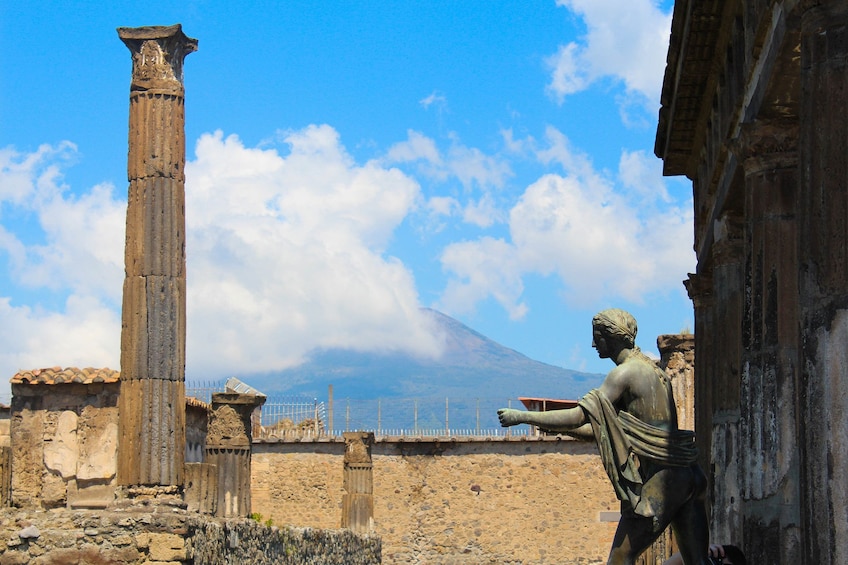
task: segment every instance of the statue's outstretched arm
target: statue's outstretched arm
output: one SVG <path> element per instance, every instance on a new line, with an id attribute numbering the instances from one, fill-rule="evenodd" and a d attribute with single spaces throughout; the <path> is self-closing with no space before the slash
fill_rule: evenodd
<path id="1" fill-rule="evenodd" d="M 581 407 L 548 411 L 542 412 L 517 410 L 508 408 L 498 410 L 498 415 L 501 425 L 506 427 L 524 423 L 535 425 L 546 430 L 555 432 L 572 430 L 585 424 L 589 421 Z"/>

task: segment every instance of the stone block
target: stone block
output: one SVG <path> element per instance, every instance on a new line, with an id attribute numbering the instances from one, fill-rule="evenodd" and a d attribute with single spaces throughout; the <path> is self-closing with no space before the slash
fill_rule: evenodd
<path id="1" fill-rule="evenodd" d="M 188 511 L 214 515 L 217 503 L 217 466 L 209 463 L 186 463 L 185 468 L 185 499 Z"/>
<path id="2" fill-rule="evenodd" d="M 184 538 L 178 535 L 161 533 L 149 533 L 149 542 L 148 553 L 150 561 L 178 561 L 185 560 L 187 555 Z"/>
<path id="3" fill-rule="evenodd" d="M 0 555 L 0 565 L 24 565 L 30 563 L 30 557 L 27 551 L 8 551 Z"/>
<path id="4" fill-rule="evenodd" d="M 72 508 L 106 508 L 109 504 L 115 500 L 115 493 L 116 487 L 114 483 L 106 484 L 89 484 L 82 486 L 75 482 L 70 482 L 68 490 L 68 506 Z"/>

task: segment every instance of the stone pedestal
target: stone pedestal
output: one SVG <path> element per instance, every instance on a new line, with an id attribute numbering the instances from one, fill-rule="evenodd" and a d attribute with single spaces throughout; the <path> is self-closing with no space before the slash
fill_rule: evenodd
<path id="1" fill-rule="evenodd" d="M 252 431 L 251 421 L 254 410 L 265 402 L 266 397 L 250 394 L 228 393 L 213 393 L 212 398 L 212 410 L 208 427 L 206 446 L 206 462 L 216 467 L 217 500 L 214 512 L 217 517 L 247 517 L 251 512 L 250 488 L 251 484 L 251 453 Z"/>
<path id="2" fill-rule="evenodd" d="M 164 27 L 119 28 L 118 35 L 131 51 L 133 64 L 130 94 L 128 176 L 129 183 L 122 318 L 118 483 L 125 486 L 166 487 L 169 492 L 183 485 L 185 430 L 185 311 L 186 307 L 184 167 L 185 157 L 183 58 L 197 49 L 197 41 L 184 35 L 179 25 Z"/>
<path id="3" fill-rule="evenodd" d="M 346 446 L 344 458 L 344 467 L 343 486 L 345 493 L 343 497 L 341 526 L 358 533 L 367 533 L 373 530 L 373 476 L 371 450 L 374 440 L 374 432 L 347 432 L 343 434 Z"/>

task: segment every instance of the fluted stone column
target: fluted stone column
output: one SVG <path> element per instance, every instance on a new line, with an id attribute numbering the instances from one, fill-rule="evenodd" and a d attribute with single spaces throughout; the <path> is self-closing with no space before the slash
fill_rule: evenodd
<path id="1" fill-rule="evenodd" d="M 695 430 L 694 405 L 695 397 L 694 384 L 695 338 L 694 334 L 668 334 L 657 336 L 657 347 L 660 353 L 660 366 L 670 378 L 678 417 L 678 425 L 679 429 Z"/>
<path id="2" fill-rule="evenodd" d="M 714 230 L 716 237 L 712 250 L 713 276 L 712 327 L 710 331 L 714 338 L 711 350 L 713 373 L 706 376 L 710 397 L 708 426 L 703 426 L 699 418 L 696 422 L 696 436 L 706 444 L 702 457 L 709 458 L 708 475 L 712 487 L 708 496 L 711 536 L 715 539 L 737 539 L 738 531 L 731 537 L 714 538 L 723 532 L 739 525 L 732 520 L 740 515 L 741 497 L 732 495 L 737 484 L 738 462 L 738 433 L 742 379 L 741 365 L 742 361 L 741 337 L 744 302 L 743 284 L 744 278 L 744 220 L 738 214 L 725 214 Z M 697 382 L 705 382 L 695 370 Z M 701 356 L 700 351 L 696 351 L 696 358 Z M 702 394 L 699 387 L 695 394 Z"/>
<path id="3" fill-rule="evenodd" d="M 252 418 L 255 409 L 265 403 L 266 397 L 252 394 L 230 393 L 212 393 L 212 404 L 206 442 L 206 463 L 216 466 L 217 500 L 215 516 L 232 518 L 249 516 L 251 512 L 251 498 L 250 494 L 251 470 Z"/>
<path id="4" fill-rule="evenodd" d="M 667 334 L 658 336 L 657 345 L 660 355 L 659 365 L 670 379 L 676 408 L 679 428 L 694 430 L 694 358 L 695 341 L 694 334 Z M 667 529 L 653 542 L 651 546 L 636 559 L 636 565 L 654 565 L 664 561 L 679 550 L 672 528 Z"/>
<path id="5" fill-rule="evenodd" d="M 801 426 L 799 446 L 802 455 L 801 474 L 804 562 L 828 565 L 848 563 L 848 524 L 845 517 L 848 504 L 848 481 L 844 475 L 848 465 L 848 310 L 848 171 L 848 33 L 848 2 L 842 1 L 804 2 L 804 6 L 818 4 L 804 11 L 801 23 L 801 106 L 799 146 L 802 190 L 798 208 L 800 237 L 799 266 L 801 344 L 799 421 Z"/>
<path id="6" fill-rule="evenodd" d="M 742 336 L 743 356 L 740 398 L 739 453 L 730 457 L 741 462 L 738 484 L 726 485 L 727 500 L 741 494 L 743 500 L 744 546 L 756 554 L 761 545 L 791 562 L 800 560 L 799 475 L 797 397 L 799 307 L 797 258 L 798 238 L 796 212 L 799 189 L 798 156 L 798 120 L 789 118 L 777 120 L 758 120 L 743 127 L 736 148 L 745 172 L 745 299 Z M 769 523 L 761 518 L 764 505 L 776 509 Z"/>
<path id="7" fill-rule="evenodd" d="M 714 306 L 712 277 L 706 274 L 690 274 L 684 284 L 693 303 L 695 318 L 695 348 L 694 391 L 694 426 L 699 455 L 699 464 L 709 475 L 710 467 L 712 413 L 711 404 L 711 383 L 714 378 L 716 361 L 712 337 L 714 337 Z"/>
<path id="8" fill-rule="evenodd" d="M 345 491 L 343 497 L 341 526 L 359 533 L 365 533 L 370 532 L 373 526 L 373 476 L 371 450 L 374 440 L 374 432 L 347 432 L 343 434 L 346 446 L 344 461 L 343 487 Z"/>
<path id="9" fill-rule="evenodd" d="M 183 485 L 185 430 L 185 354 L 186 310 L 184 165 L 185 156 L 183 62 L 185 56 L 197 49 L 197 41 L 185 36 L 178 25 L 118 29 L 118 35 L 132 53 L 132 77 L 130 91 L 128 172 L 129 183 L 122 318 L 118 482 L 125 486 L 163 487 L 166 492 L 178 492 Z"/>

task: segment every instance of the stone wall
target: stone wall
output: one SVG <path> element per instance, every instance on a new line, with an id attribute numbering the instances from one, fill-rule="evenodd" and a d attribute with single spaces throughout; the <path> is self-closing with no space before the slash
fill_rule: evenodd
<path id="1" fill-rule="evenodd" d="M 281 528 L 260 524 L 252 520 L 210 520 L 192 517 L 188 522 L 189 527 L 190 551 L 194 563 L 206 565 L 228 565 L 232 563 L 241 563 L 255 565 L 331 565 L 370 565 L 380 563 L 380 539 L 375 536 L 361 536 L 346 530 L 322 530 L 306 528 Z"/>
<path id="2" fill-rule="evenodd" d="M 233 520 L 219 520 L 188 513 L 176 507 L 160 506 L 136 506 L 116 510 L 102 511 L 57 509 L 46 511 L 8 509 L 0 513 L 0 565 L 63 565 L 72 563 L 82 565 L 178 565 L 183 564 L 214 565 L 234 563 L 304 565 L 370 565 L 379 563 L 380 540 L 372 536 L 359 536 L 347 531 L 331 531 L 269 527 L 249 519 Z"/>
<path id="3" fill-rule="evenodd" d="M 604 472 L 594 444 L 549 436 L 531 439 L 396 441 L 378 441 L 372 446 L 374 514 L 374 533 L 382 538 L 382 563 L 526 564 L 560 562 L 589 564 L 605 562 L 617 523 L 619 504 Z M 275 524 L 333 528 L 340 526 L 342 509 L 344 441 L 257 443 L 253 444 L 252 477 L 253 511 Z"/>
<path id="4" fill-rule="evenodd" d="M 0 514 L 0 565 L 17 565 L 21 564 L 42 565 L 78 564 L 85 565 L 163 563 L 175 564 L 188 563 L 185 516 L 177 512 L 117 512 L 58 509 L 46 511 L 8 509 Z"/>
<path id="5" fill-rule="evenodd" d="M 53 381 L 49 384 L 27 384 L 13 383 L 13 394 L 11 424 L 12 472 L 11 480 L 13 505 L 26 508 L 87 507 L 103 507 L 114 498 L 117 444 L 117 402 L 119 387 L 117 382 L 64 383 L 59 385 Z"/>

